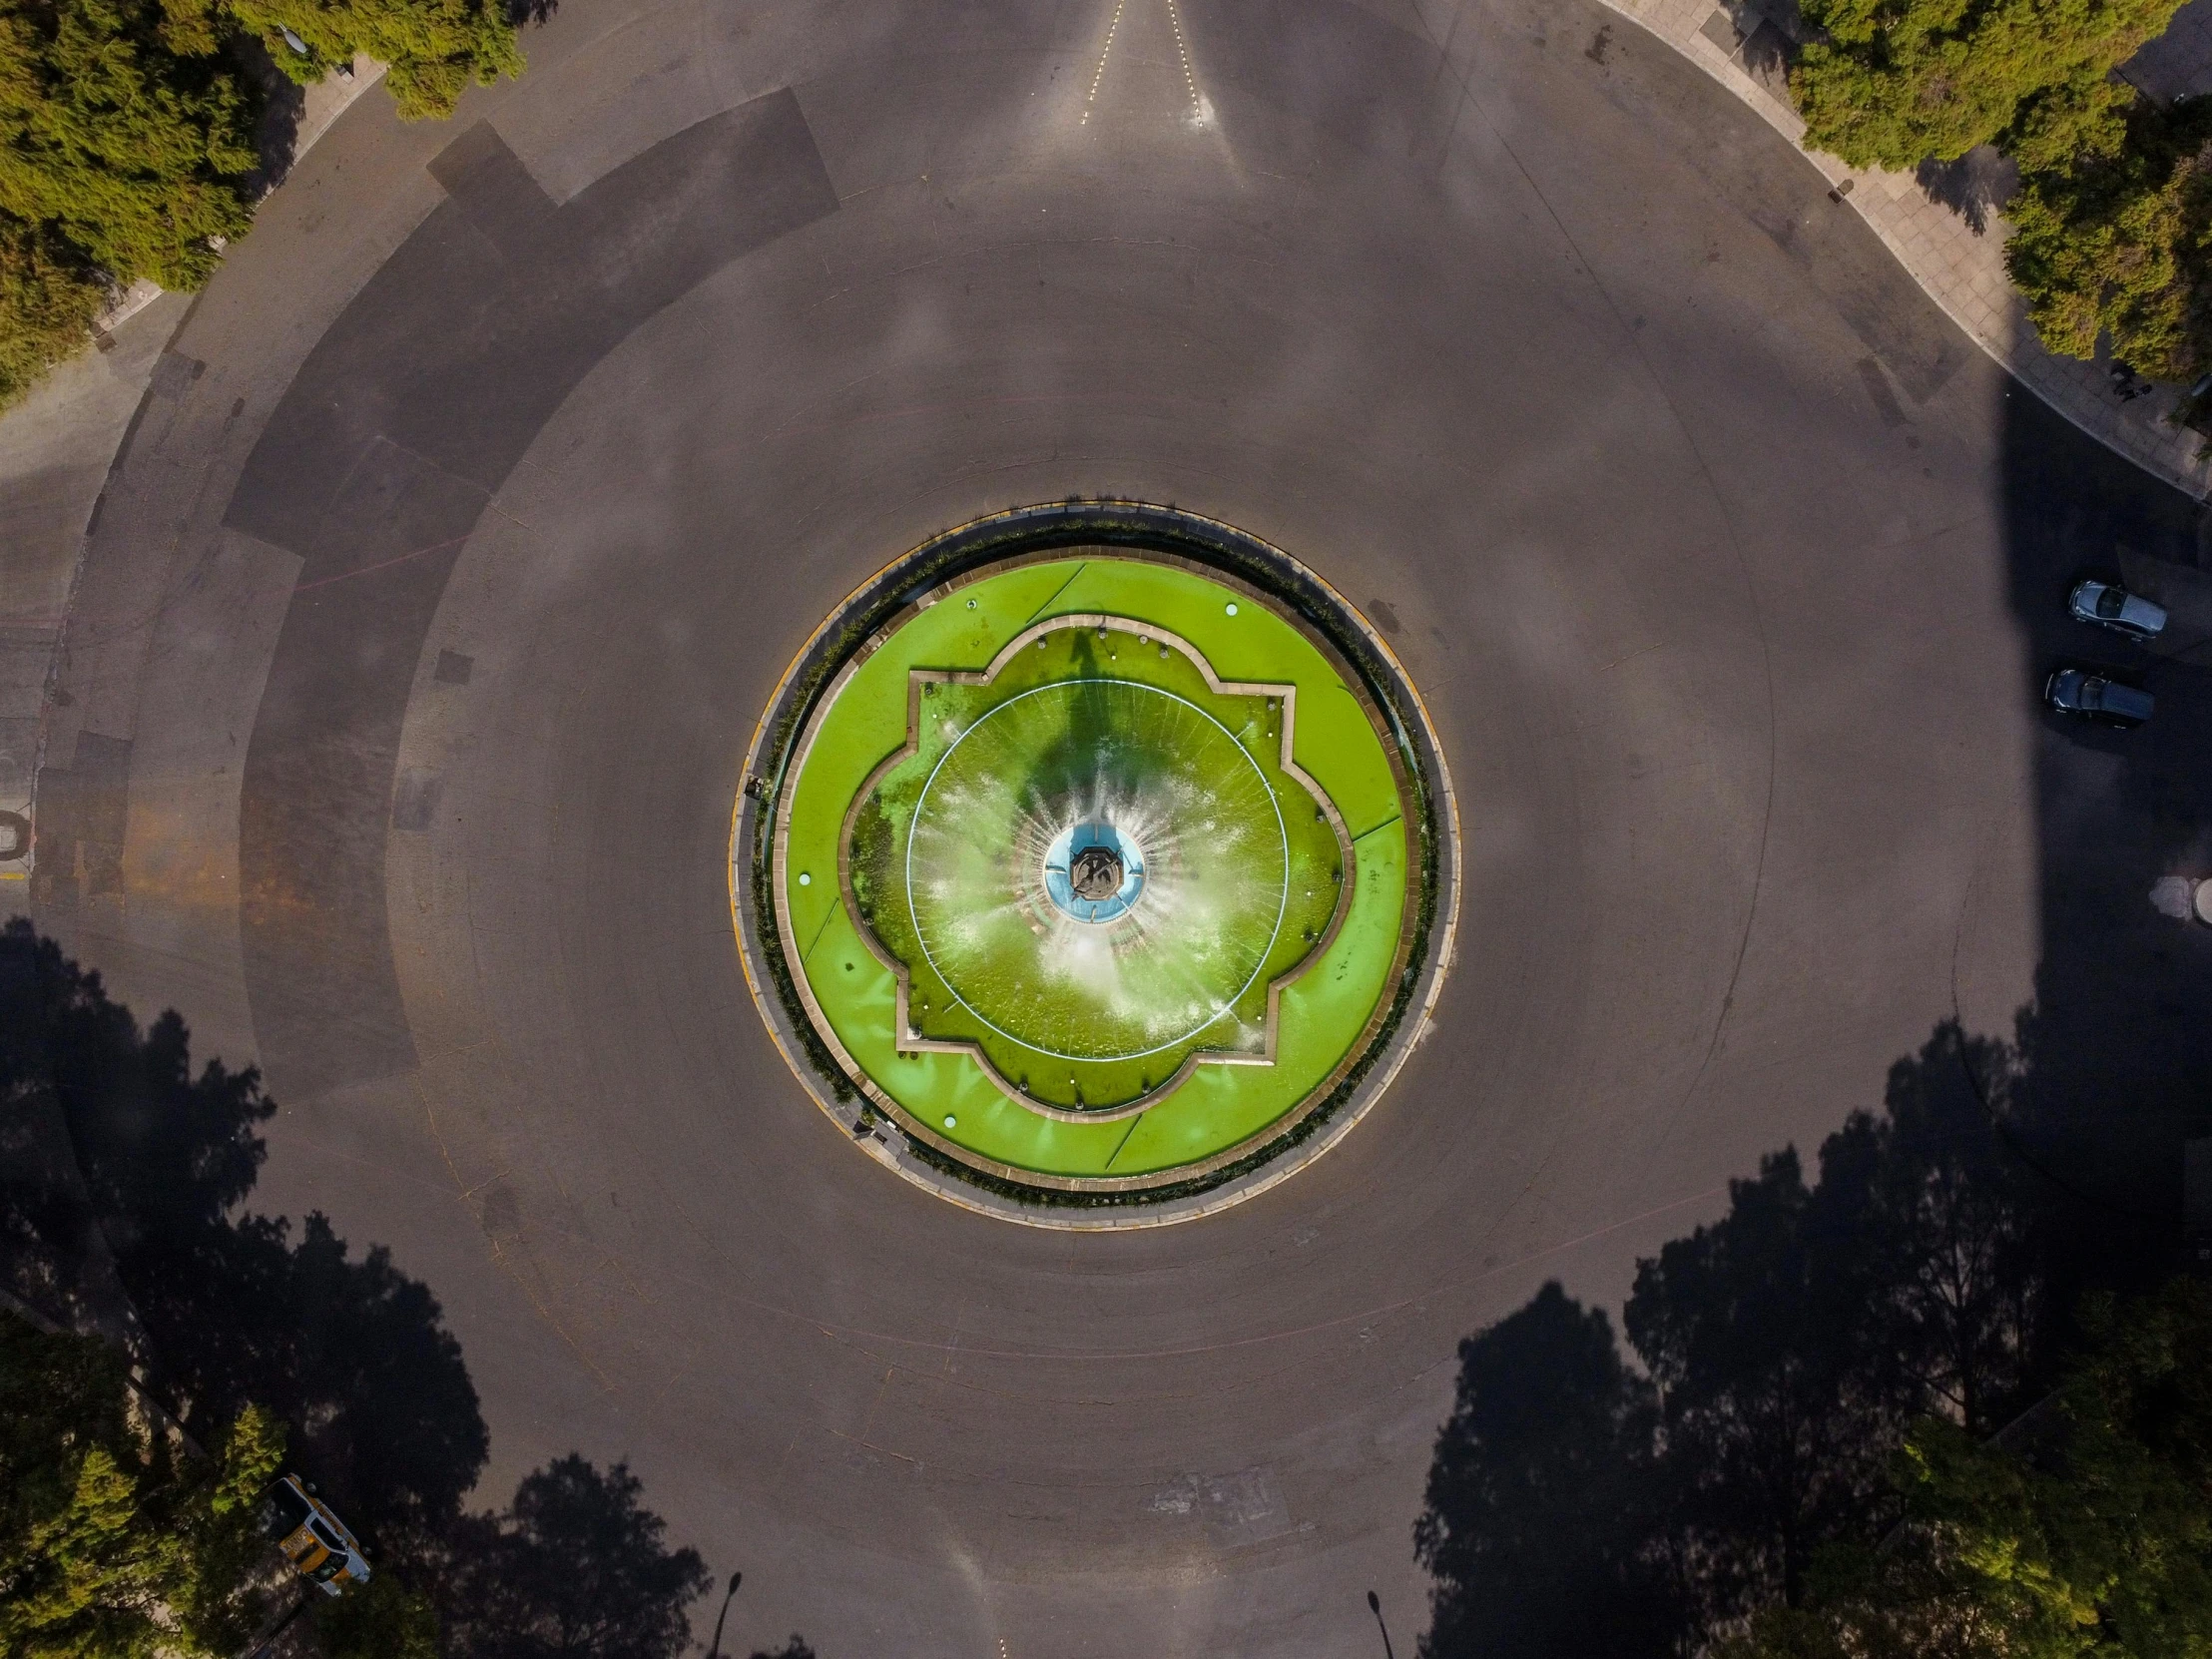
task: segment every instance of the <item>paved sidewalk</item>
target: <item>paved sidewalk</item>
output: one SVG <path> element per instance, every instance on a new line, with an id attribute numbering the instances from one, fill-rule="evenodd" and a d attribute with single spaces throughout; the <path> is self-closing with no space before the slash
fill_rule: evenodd
<path id="1" fill-rule="evenodd" d="M 2041 346 L 2003 270 L 2002 250 L 2009 228 L 1989 206 L 2010 182 L 2006 164 L 1985 150 L 1948 169 L 1923 169 L 1921 176 L 1849 169 L 1829 155 L 1806 152 L 1926 290 L 1985 351 L 2074 423 L 2196 498 L 2212 493 L 2212 459 L 2198 458 L 2208 439 L 2166 420 L 2179 395 L 2175 388 L 2151 388 L 2125 397 L 2106 357 L 2090 363 L 2053 354 Z M 1795 15 L 1790 0 L 1714 4 L 1714 0 L 1605 0 L 1606 4 L 1663 38 L 1729 87 L 1795 143 L 1805 126 L 1787 102 L 1781 56 Z M 2160 100 L 2212 90 L 2212 0 L 2189 0 L 2165 34 L 2122 69 L 2126 79 Z"/>

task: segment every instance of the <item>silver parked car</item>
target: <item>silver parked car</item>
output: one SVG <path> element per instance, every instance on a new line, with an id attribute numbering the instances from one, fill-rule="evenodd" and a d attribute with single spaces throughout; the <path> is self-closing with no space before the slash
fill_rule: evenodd
<path id="1" fill-rule="evenodd" d="M 2158 605 L 2115 584 L 2086 580 L 2074 587 L 2069 599 L 2069 608 L 2074 618 L 2106 627 L 2140 640 L 2150 639 L 2162 631 L 2168 620 L 2166 611 Z"/>
<path id="2" fill-rule="evenodd" d="M 2060 668 L 2052 673 L 2046 683 L 2043 699 L 2053 711 L 2115 726 L 2137 727 L 2149 719 L 2155 707 L 2151 694 L 2113 680 L 2094 671 L 2080 668 Z"/>

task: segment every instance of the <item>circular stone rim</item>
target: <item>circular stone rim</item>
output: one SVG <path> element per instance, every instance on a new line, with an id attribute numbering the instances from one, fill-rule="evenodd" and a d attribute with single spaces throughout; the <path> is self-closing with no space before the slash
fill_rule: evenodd
<path id="1" fill-rule="evenodd" d="M 1233 525 L 1184 510 L 1130 499 L 1096 498 L 1019 507 L 981 517 L 930 538 L 880 568 L 826 617 L 787 665 L 755 726 L 733 814 L 728 865 L 733 926 L 749 994 L 787 1066 L 819 1109 L 872 1159 L 911 1184 L 973 1213 L 1051 1231 L 1109 1231 L 1173 1225 L 1220 1212 L 1274 1188 L 1334 1149 L 1372 1111 L 1426 1033 L 1454 955 L 1463 881 L 1460 819 L 1450 771 L 1424 701 L 1388 643 L 1336 588 L 1294 556 Z M 805 1010 L 778 935 L 767 809 L 783 800 L 789 765 L 825 694 L 928 596 L 1078 548 L 1182 568 L 1268 605 L 1334 662 L 1386 730 L 1384 750 L 1418 808 L 1407 894 L 1414 906 L 1391 981 L 1344 1077 L 1323 1101 L 1321 1088 L 1269 1129 L 1282 1131 L 1221 1167 L 1192 1173 L 1190 1166 L 1106 1184 L 972 1162 L 920 1125 L 874 1102 L 864 1070 L 840 1066 Z"/>
<path id="2" fill-rule="evenodd" d="M 932 767 L 916 799 L 902 862 L 902 890 L 923 958 L 956 1001 L 988 1029 L 1019 1047 L 1050 1058 L 1080 1062 L 1141 1059 L 1182 1045 L 1217 1023 L 1247 995 L 1266 967 L 1280 936 L 1289 901 L 1291 861 L 1288 830 L 1283 821 L 1281 804 L 1260 769 L 1224 725 L 1209 712 L 1165 689 L 1136 682 L 1114 682 L 1182 704 L 1213 725 L 1260 780 L 1276 820 L 1284 869 L 1277 909 L 1268 940 L 1249 976 L 1227 1000 L 1218 1002 L 1202 1021 L 1175 1037 L 1146 1049 L 1092 1056 L 1073 1055 L 1040 1046 L 1010 1033 L 974 1006 L 936 960 L 913 904 L 913 839 L 937 777 L 967 739 L 1006 710 L 1043 693 L 1064 691 L 1072 682 L 1058 681 L 1035 687 L 995 705 L 958 735 Z M 1121 920 L 1135 904 L 1137 894 L 1132 894 L 1112 916 L 1101 919 L 1071 915 L 1072 919 L 1105 926 Z M 1139 893 L 1143 884 L 1143 862 L 1139 858 Z"/>

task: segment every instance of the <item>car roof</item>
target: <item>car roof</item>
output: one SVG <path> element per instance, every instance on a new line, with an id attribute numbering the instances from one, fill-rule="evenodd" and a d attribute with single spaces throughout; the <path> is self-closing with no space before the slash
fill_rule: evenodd
<path id="1" fill-rule="evenodd" d="M 2154 701 L 2151 695 L 2138 689 L 2114 681 L 2107 683 L 2101 697 L 2102 706 L 2107 711 L 2146 719 L 2153 711 Z"/>

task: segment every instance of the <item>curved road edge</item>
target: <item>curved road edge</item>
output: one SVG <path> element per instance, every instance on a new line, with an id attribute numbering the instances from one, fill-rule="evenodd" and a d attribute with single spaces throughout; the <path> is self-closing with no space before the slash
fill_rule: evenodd
<path id="1" fill-rule="evenodd" d="M 1983 232 L 1975 232 L 1957 212 L 1935 201 L 1912 174 L 1854 169 L 1801 143 L 1805 123 L 1751 66 L 1764 64 L 1761 37 L 1778 31 L 1751 0 L 1733 5 L 1707 0 L 1600 0 L 1604 6 L 1659 39 L 1718 81 L 1797 148 L 1873 231 L 1900 265 L 1978 347 L 2068 421 L 2149 472 L 2199 500 L 2212 495 L 2212 459 L 2198 459 L 2212 440 L 2171 423 L 2167 417 L 2179 398 L 2179 388 L 2162 386 L 2123 401 L 2116 397 L 2108 357 L 2087 361 L 2057 355 L 2042 346 L 2005 273 L 2002 255 L 2008 227 L 1992 212 Z M 1589 53 L 1602 63 L 1604 45 L 1594 42 Z"/>

